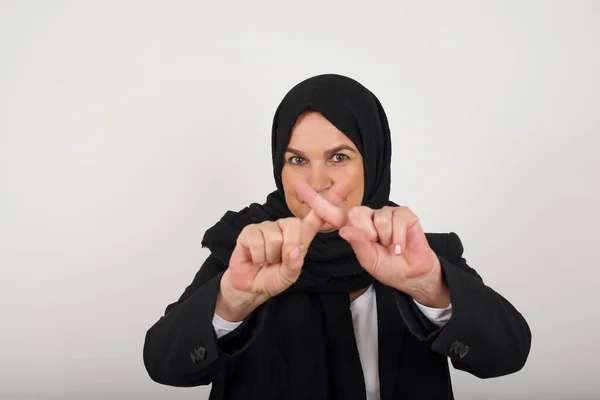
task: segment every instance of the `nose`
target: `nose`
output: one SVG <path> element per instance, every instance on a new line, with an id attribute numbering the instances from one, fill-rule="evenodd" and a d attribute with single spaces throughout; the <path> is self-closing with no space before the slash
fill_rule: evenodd
<path id="1" fill-rule="evenodd" d="M 327 169 L 326 166 L 319 164 L 313 164 L 310 172 L 310 176 L 308 182 L 314 190 L 318 193 L 323 192 L 327 190 L 332 186 L 333 182 L 332 178 Z"/>

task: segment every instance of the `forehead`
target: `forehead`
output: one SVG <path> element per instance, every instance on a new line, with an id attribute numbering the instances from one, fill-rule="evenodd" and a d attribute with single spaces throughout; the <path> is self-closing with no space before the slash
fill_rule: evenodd
<path id="1" fill-rule="evenodd" d="M 319 112 L 310 111 L 304 113 L 298 117 L 297 121 L 292 131 L 289 144 L 292 148 L 295 145 L 313 146 L 326 145 L 338 145 L 345 144 L 355 147 L 350 139 L 340 130 Z"/>

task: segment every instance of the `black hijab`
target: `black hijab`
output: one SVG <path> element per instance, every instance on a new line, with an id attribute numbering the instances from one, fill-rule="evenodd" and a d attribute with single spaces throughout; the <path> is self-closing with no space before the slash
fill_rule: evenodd
<path id="1" fill-rule="evenodd" d="M 389 201 L 391 153 L 391 137 L 386 115 L 379 101 L 373 93 L 355 80 L 335 74 L 313 76 L 299 83 L 286 94 L 275 113 L 272 129 L 272 159 L 274 176 L 277 190 L 268 195 L 265 204 L 254 203 L 238 212 L 229 211 L 211 228 L 206 231 L 202 244 L 227 267 L 238 236 L 246 225 L 294 216 L 286 205 L 281 177 L 285 152 L 298 117 L 306 111 L 318 111 L 348 137 L 363 155 L 365 188 L 362 204 L 375 209 L 395 204 Z M 326 292 L 350 292 L 367 286 L 374 280 L 359 264 L 350 246 L 337 232 L 317 234 L 308 251 L 300 277 L 288 291 Z"/>
<path id="2" fill-rule="evenodd" d="M 247 399 L 264 398 L 265 393 L 280 393 L 276 398 L 289 398 L 292 391 L 300 398 L 332 398 L 348 400 L 365 400 L 364 380 L 353 331 L 348 292 L 365 288 L 375 280 L 359 265 L 350 245 L 335 232 L 318 234 L 311 243 L 299 278 L 287 291 L 289 295 L 279 295 L 269 301 L 268 321 L 263 328 L 261 339 L 256 339 L 254 346 L 255 356 L 248 355 L 246 361 L 239 361 L 243 366 L 238 369 L 242 383 L 238 389 Z M 341 75 L 319 75 L 299 83 L 286 94 L 275 114 L 272 131 L 272 147 L 273 169 L 277 190 L 269 194 L 264 204 L 252 204 L 238 212 L 228 211 L 218 223 L 207 231 L 202 243 L 226 268 L 240 232 L 246 225 L 293 216 L 285 202 L 281 176 L 283 157 L 298 117 L 306 111 L 318 111 L 351 139 L 363 156 L 365 188 L 362 204 L 375 209 L 394 204 L 389 201 L 391 152 L 391 139 L 387 119 L 379 100 L 360 83 Z"/>

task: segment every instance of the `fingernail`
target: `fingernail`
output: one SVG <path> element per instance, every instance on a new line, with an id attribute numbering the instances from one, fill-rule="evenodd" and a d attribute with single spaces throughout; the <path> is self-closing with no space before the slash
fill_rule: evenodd
<path id="1" fill-rule="evenodd" d="M 290 259 L 294 260 L 298 258 L 299 254 L 299 249 L 296 247 L 290 254 Z"/>
<path id="2" fill-rule="evenodd" d="M 395 245 L 394 249 L 394 253 L 397 255 L 400 255 L 402 251 L 402 249 L 400 245 Z"/>

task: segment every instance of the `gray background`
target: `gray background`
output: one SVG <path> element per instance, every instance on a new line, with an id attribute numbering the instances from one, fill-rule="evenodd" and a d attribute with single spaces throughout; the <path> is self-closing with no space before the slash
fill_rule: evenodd
<path id="1" fill-rule="evenodd" d="M 238 209 L 253 201 L 261 201 L 273 187 L 270 162 L 270 128 L 273 112 L 285 92 L 300 80 L 317 73 L 336 72 L 353 76 L 377 93 L 388 113 L 393 134 L 393 199 L 414 209 L 427 231 L 456 231 L 464 241 L 466 258 L 491 286 L 510 299 L 527 318 L 535 336 L 529 361 L 522 373 L 485 381 L 453 370 L 457 399 L 590 399 L 599 394 L 598 245 L 600 86 L 600 1 L 559 1 L 305 1 L 301 2 L 3 1 L 0 5 L 0 390 L 0 399 L 163 399 L 207 398 L 209 388 L 176 389 L 153 384 L 144 371 L 141 353 L 145 332 L 189 283 L 208 253 L 199 246 L 203 232 L 228 209 Z"/>

